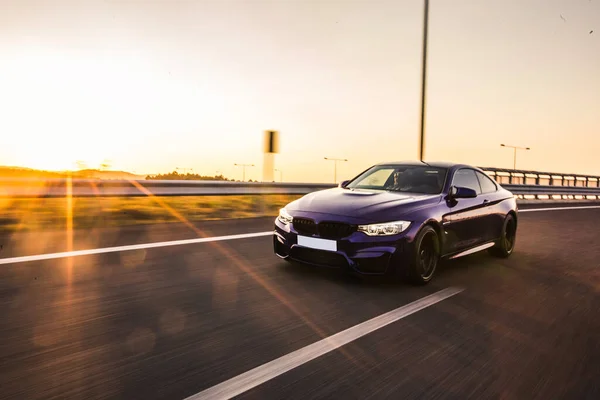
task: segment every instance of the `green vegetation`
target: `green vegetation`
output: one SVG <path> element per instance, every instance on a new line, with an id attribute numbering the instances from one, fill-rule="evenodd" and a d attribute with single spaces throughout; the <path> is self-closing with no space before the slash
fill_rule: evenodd
<path id="1" fill-rule="evenodd" d="M 276 215 L 279 208 L 300 196 L 292 195 L 267 195 L 265 196 L 218 196 L 164 197 L 113 197 L 73 198 L 69 201 L 64 198 L 42 198 L 38 199 L 12 198 L 0 198 L 0 232 L 60 230 L 66 229 L 68 225 L 68 216 L 72 214 L 72 225 L 74 229 L 101 228 L 140 224 L 176 222 L 183 220 L 191 221 L 214 220 Z M 60 172 L 46 171 L 17 167 L 0 167 L 0 178 L 22 178 L 47 179 L 72 177 L 77 178 L 106 179 L 143 179 L 144 177 L 121 171 L 107 171 L 87 169 L 71 172 Z M 170 173 L 146 176 L 150 180 L 200 180 L 227 181 L 231 180 L 221 175 L 211 177 L 188 173 L 183 175 L 175 171 Z"/>
<path id="2" fill-rule="evenodd" d="M 74 229 L 104 228 L 140 224 L 178 222 L 182 219 L 193 222 L 197 221 L 268 216 L 276 216 L 279 208 L 301 196 L 299 195 L 266 195 L 260 196 L 139 197 L 119 198 L 104 197 L 90 198 L 71 198 L 72 221 Z M 60 198 L 26 199 L 0 198 L 0 232 L 64 230 L 68 227 L 69 205 L 68 199 Z"/>

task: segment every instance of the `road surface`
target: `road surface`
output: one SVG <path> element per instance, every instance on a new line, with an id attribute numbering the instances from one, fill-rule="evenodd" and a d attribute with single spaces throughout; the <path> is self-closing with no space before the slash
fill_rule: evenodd
<path id="1" fill-rule="evenodd" d="M 342 277 L 335 272 L 291 265 L 273 256 L 270 235 L 169 246 L 161 245 L 94 254 L 27 261 L 17 257 L 81 250 L 270 231 L 273 219 L 213 222 L 193 225 L 171 224 L 72 233 L 17 234 L 0 238 L 0 350 L 0 399 L 183 399 L 197 394 L 200 399 L 218 384 L 235 390 L 235 378 L 257 367 L 260 374 L 273 361 L 297 351 L 306 358 L 310 346 L 344 330 L 360 331 L 364 322 L 405 306 L 412 307 L 425 297 L 453 287 L 461 291 L 368 333 L 362 330 L 354 340 L 256 384 L 257 375 L 250 375 L 251 384 L 236 397 L 241 399 L 378 398 L 444 398 L 561 399 L 600 398 L 600 208 L 527 212 L 521 214 L 516 251 L 508 260 L 497 260 L 484 252 L 443 264 L 434 282 L 424 287 Z M 274 369 L 283 367 L 277 360 Z"/>

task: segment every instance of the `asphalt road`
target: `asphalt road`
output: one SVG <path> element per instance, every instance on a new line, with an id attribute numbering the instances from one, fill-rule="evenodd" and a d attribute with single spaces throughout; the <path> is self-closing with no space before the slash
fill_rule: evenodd
<path id="1" fill-rule="evenodd" d="M 600 209 L 528 212 L 521 214 L 516 252 L 509 259 L 499 260 L 482 253 L 445 263 L 432 283 L 424 287 L 347 278 L 334 272 L 290 265 L 273 256 L 270 236 L 118 252 L 94 255 L 0 265 L 0 398 L 15 399 L 183 399 L 333 334 L 448 287 L 463 287 L 463 292 L 384 327 L 241 394 L 242 399 L 374 398 L 515 399 L 600 399 Z M 273 223 L 271 218 L 246 221 L 211 222 L 190 227 L 183 225 L 146 226 L 95 232 L 56 233 L 0 237 L 0 258 L 69 250 L 251 232 L 270 231 Z"/>

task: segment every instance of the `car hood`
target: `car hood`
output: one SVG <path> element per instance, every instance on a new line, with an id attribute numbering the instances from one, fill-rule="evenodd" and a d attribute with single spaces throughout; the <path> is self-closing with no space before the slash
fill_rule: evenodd
<path id="1" fill-rule="evenodd" d="M 439 203 L 441 195 L 431 195 L 365 190 L 354 190 L 339 188 L 333 188 L 308 194 L 286 206 L 289 211 L 297 211 L 303 214 L 310 213 L 319 213 L 337 215 L 377 221 L 392 217 L 399 217 L 420 208 L 430 205 L 434 205 Z"/>

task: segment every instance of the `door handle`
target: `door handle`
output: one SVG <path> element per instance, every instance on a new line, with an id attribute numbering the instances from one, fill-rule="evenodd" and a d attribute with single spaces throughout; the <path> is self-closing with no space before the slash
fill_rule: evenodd
<path id="1" fill-rule="evenodd" d="M 489 202 L 489 200 L 488 199 L 484 199 L 483 202 L 483 204 L 488 204 Z"/>

